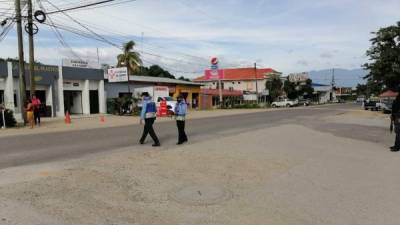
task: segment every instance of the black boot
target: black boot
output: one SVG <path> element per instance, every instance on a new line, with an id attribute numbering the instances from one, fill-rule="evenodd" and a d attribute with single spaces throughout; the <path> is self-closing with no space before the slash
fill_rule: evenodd
<path id="1" fill-rule="evenodd" d="M 398 152 L 400 149 L 398 148 L 399 147 L 394 146 L 390 147 L 391 151 L 394 152 Z"/>
<path id="2" fill-rule="evenodd" d="M 161 143 L 155 143 L 151 146 L 156 147 L 162 146 L 159 144 Z"/>

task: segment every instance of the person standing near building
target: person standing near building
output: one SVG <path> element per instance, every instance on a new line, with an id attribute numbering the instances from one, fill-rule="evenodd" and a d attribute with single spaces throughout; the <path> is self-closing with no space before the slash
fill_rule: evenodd
<path id="1" fill-rule="evenodd" d="M 33 129 L 34 125 L 34 107 L 32 103 L 31 99 L 28 99 L 25 109 L 27 117 L 27 121 L 31 129 Z"/>
<path id="2" fill-rule="evenodd" d="M 32 98 L 32 104 L 33 108 L 34 120 L 35 125 L 39 125 L 39 127 L 41 122 L 40 119 L 40 109 L 41 103 L 40 99 L 35 96 L 37 95 L 33 95 Z"/>
<path id="3" fill-rule="evenodd" d="M 392 123 L 394 123 L 395 132 L 396 134 L 395 145 L 390 148 L 392 150 L 390 151 L 396 152 L 400 150 L 400 87 L 399 89 L 399 93 L 394 101 L 392 105 L 392 112 L 391 117 Z"/>
<path id="4" fill-rule="evenodd" d="M 153 128 L 153 125 L 156 119 L 156 113 L 157 111 L 155 102 L 153 101 L 152 100 L 148 92 L 144 92 L 143 94 L 142 92 L 142 101 L 143 99 L 142 108 L 140 122 L 142 125 L 144 120 L 144 128 L 142 136 L 140 140 L 140 144 L 144 144 L 146 138 L 149 133 L 154 142 L 153 147 L 157 147 L 161 145 L 158 138 Z"/>
<path id="5" fill-rule="evenodd" d="M 182 95 L 177 98 L 177 103 L 174 110 L 176 120 L 177 124 L 178 132 L 178 140 L 177 145 L 180 145 L 188 141 L 187 134 L 186 136 L 185 129 L 185 122 L 187 111 L 187 105 Z"/>

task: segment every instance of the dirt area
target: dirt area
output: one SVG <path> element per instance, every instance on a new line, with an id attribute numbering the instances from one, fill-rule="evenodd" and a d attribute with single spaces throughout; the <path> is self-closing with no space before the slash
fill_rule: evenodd
<path id="1" fill-rule="evenodd" d="M 223 138 L 219 138 L 177 147 L 163 147 L 156 150 L 146 146 L 135 149 L 129 148 L 71 161 L 0 170 L 0 225 L 46 224 L 53 225 L 65 224 L 106 225 L 157 225 L 161 224 L 194 225 L 207 224 L 214 225 L 233 224 L 308 225 L 312 224 L 325 225 L 393 225 L 398 224 L 398 212 L 400 208 L 400 181 L 398 177 L 400 155 L 394 155 L 381 146 L 367 142 L 356 141 L 318 132 L 301 126 L 286 125 L 278 127 L 259 130 Z"/>
<path id="2" fill-rule="evenodd" d="M 388 128 L 390 124 L 390 114 L 383 114 L 382 112 L 378 111 L 368 111 L 360 109 L 361 110 L 355 110 L 344 112 L 338 112 L 336 115 L 332 116 L 325 117 L 325 121 L 330 122 L 348 124 L 355 124 L 359 125 L 372 126 L 383 127 Z"/>
<path id="3" fill-rule="evenodd" d="M 3 130 L 0 129 L 0 137 L 8 136 L 23 135 L 40 133 L 61 132 L 63 131 L 78 130 L 113 127 L 137 124 L 139 123 L 139 117 L 135 116 L 122 116 L 106 115 L 103 117 L 105 121 L 101 121 L 101 115 L 95 115 L 91 116 L 72 116 L 72 124 L 65 124 L 64 119 L 58 118 L 43 118 L 41 126 L 33 129 L 26 127 L 18 128 L 14 128 Z M 240 114 L 247 113 L 252 113 L 271 110 L 273 109 L 232 109 L 233 110 L 219 110 L 197 111 L 190 111 L 188 115 L 188 119 L 192 119 L 201 118 L 223 116 Z M 174 120 L 170 117 L 166 118 L 158 118 L 158 122 L 162 122 Z M 280 109 L 274 109 L 275 110 L 282 110 Z"/>

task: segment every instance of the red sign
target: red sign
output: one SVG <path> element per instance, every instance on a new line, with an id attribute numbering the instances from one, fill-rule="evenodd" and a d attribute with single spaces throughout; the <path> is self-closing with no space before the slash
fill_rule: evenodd
<path id="1" fill-rule="evenodd" d="M 158 91 L 168 91 L 168 87 L 160 86 L 155 86 L 155 90 Z"/>
<path id="2" fill-rule="evenodd" d="M 214 56 L 211 60 L 211 64 L 214 65 L 218 65 L 218 59 L 215 57 Z"/>
<path id="3" fill-rule="evenodd" d="M 164 100 L 160 102 L 159 112 L 159 116 L 166 116 L 168 115 L 167 102 Z"/>
<path id="4" fill-rule="evenodd" d="M 205 79 L 208 80 L 220 80 L 224 78 L 224 73 L 223 69 L 220 69 L 216 70 L 205 70 Z"/>

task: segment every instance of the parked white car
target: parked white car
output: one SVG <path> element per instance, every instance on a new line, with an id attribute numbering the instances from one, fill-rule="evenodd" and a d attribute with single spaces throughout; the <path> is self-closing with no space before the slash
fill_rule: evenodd
<path id="1" fill-rule="evenodd" d="M 283 100 L 276 101 L 272 102 L 271 106 L 274 108 L 279 107 L 293 107 L 298 105 L 298 101 L 296 100 L 283 99 Z"/>

